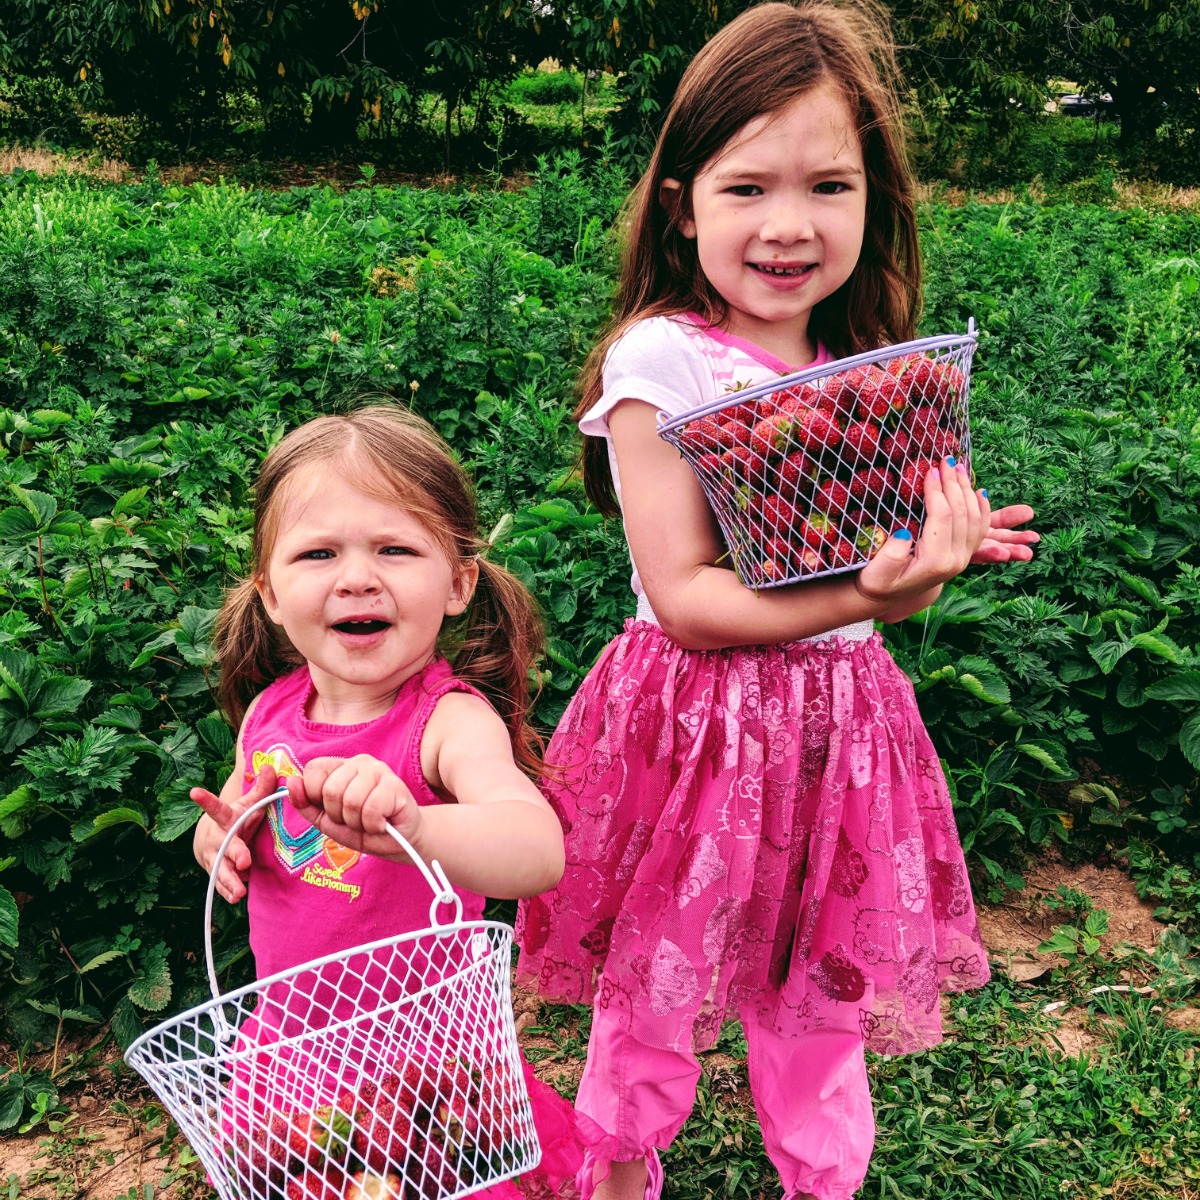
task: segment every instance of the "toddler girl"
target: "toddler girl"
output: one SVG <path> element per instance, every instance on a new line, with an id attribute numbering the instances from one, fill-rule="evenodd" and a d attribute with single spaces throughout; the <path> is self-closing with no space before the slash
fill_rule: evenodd
<path id="1" fill-rule="evenodd" d="M 485 897 L 526 897 L 554 884 L 563 869 L 562 829 L 529 776 L 540 764 L 538 743 L 527 722 L 529 669 L 540 644 L 540 622 L 532 599 L 515 577 L 482 556 L 472 489 L 448 448 L 427 424 L 400 407 L 377 406 L 312 421 L 290 433 L 267 455 L 257 483 L 252 576 L 228 595 L 216 627 L 222 703 L 239 727 L 235 767 L 218 796 L 200 787 L 190 793 L 204 811 L 193 843 L 199 863 L 210 871 L 224 832 L 247 807 L 286 784 L 287 795 L 232 841 L 218 871 L 217 890 L 231 903 L 248 894 L 251 947 L 259 979 L 323 955 L 428 926 L 431 892 L 384 826 L 390 822 L 426 861 L 438 859 L 461 899 L 464 920 L 481 918 Z M 578 1168 L 569 1106 L 525 1069 L 545 1154 L 542 1168 L 519 1181 L 527 1195 L 549 1195 Z M 455 647 L 453 666 L 438 650 L 449 621 Z"/>

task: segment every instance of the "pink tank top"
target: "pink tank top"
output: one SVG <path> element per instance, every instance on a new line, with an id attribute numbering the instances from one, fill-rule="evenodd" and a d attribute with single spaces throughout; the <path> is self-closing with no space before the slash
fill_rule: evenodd
<path id="1" fill-rule="evenodd" d="M 327 838 L 301 818 L 287 800 L 277 800 L 252 838 L 248 907 L 251 946 L 259 979 L 312 959 L 378 939 L 428 927 L 432 892 L 417 868 L 352 851 Z M 279 776 L 299 774 L 311 759 L 327 756 L 346 758 L 365 752 L 392 767 L 422 806 L 441 803 L 424 778 L 420 763 L 420 744 L 428 721 L 439 699 L 453 690 L 479 695 L 471 686 L 454 677 L 446 659 L 437 658 L 403 685 L 390 711 L 371 721 L 354 725 L 330 725 L 310 720 L 304 713 L 313 687 L 306 665 L 275 681 L 262 694 L 242 734 L 246 768 L 243 791 L 249 790 L 263 764 L 271 763 Z M 465 920 L 482 916 L 484 898 L 459 888 Z M 439 917 L 448 921 L 452 914 L 443 906 Z"/>

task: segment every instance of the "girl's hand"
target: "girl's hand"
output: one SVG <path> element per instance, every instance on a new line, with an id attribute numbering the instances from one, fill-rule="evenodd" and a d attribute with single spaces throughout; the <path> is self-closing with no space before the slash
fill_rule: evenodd
<path id="1" fill-rule="evenodd" d="M 1002 563 L 1012 561 L 1029 562 L 1033 556 L 1032 546 L 1040 542 L 1040 534 L 1033 530 L 1017 530 L 1015 526 L 1028 523 L 1035 516 L 1034 511 L 1029 505 L 1019 504 L 992 511 L 988 531 L 971 561 L 978 564 Z"/>
<path id="2" fill-rule="evenodd" d="M 924 482 L 926 517 L 920 538 L 914 543 L 905 530 L 890 538 L 879 552 L 855 577 L 855 586 L 863 597 L 876 602 L 887 603 L 923 593 L 944 583 L 958 574 L 973 560 L 991 527 L 991 511 L 986 497 L 971 489 L 968 471 L 947 458 L 938 469 L 929 471 Z"/>
<path id="3" fill-rule="evenodd" d="M 385 828 L 389 823 L 410 841 L 414 841 L 421 825 L 421 809 L 407 786 L 390 767 L 370 755 L 360 754 L 348 759 L 328 757 L 312 759 L 301 774 L 285 780 L 290 801 L 298 813 L 328 837 L 348 848 L 392 859 L 403 857 L 401 849 Z"/>
<path id="4" fill-rule="evenodd" d="M 193 845 L 195 857 L 206 873 L 211 874 L 212 866 L 224 837 L 237 818 L 249 807 L 277 790 L 276 773 L 271 765 L 264 765 L 249 792 L 235 799 L 227 799 L 228 783 L 219 796 L 203 788 L 191 788 L 190 797 L 205 812 L 195 830 Z M 238 903 L 246 894 L 246 886 L 252 859 L 249 842 L 265 813 L 265 809 L 248 820 L 230 843 L 217 874 L 216 890 L 228 903 Z M 231 782 L 241 777 L 235 773 Z"/>

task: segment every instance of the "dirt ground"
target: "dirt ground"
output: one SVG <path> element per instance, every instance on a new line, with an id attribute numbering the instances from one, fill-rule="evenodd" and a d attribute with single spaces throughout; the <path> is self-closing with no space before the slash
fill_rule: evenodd
<path id="1" fill-rule="evenodd" d="M 120 1055 L 111 1050 L 105 1064 L 90 1074 L 85 1084 L 65 1090 L 63 1099 L 75 1117 L 62 1129 L 51 1133 L 44 1124 L 24 1135 L 0 1137 L 0 1195 L 9 1200 L 131 1200 L 204 1200 L 211 1195 L 197 1166 L 181 1160 L 178 1146 L 165 1144 L 165 1123 L 149 1127 L 144 1119 L 151 1096 L 123 1073 L 114 1072 Z M 1110 912 L 1110 931 L 1103 939 L 1106 958 L 1120 957 L 1122 942 L 1147 952 L 1153 950 L 1164 927 L 1154 919 L 1152 906 L 1137 897 L 1129 877 L 1118 866 L 1069 865 L 1052 855 L 1025 872 L 1026 890 L 997 905 L 980 907 L 980 926 L 994 966 L 1018 982 L 1047 984 L 1056 959 L 1035 949 L 1067 915 L 1050 911 L 1040 900 L 1065 885 L 1089 896 L 1094 906 Z M 559 1052 L 554 1041 L 538 1029 L 542 1011 L 536 997 L 518 994 L 515 1002 L 520 1040 L 541 1078 L 572 1093 L 582 1065 L 576 1057 Z M 1048 1037 L 1047 1046 L 1071 1057 L 1087 1051 L 1097 1040 L 1078 1007 L 1065 1003 L 1052 1013 L 1058 1027 Z M 744 1087 L 744 1070 L 729 1056 L 714 1053 L 704 1056 L 709 1087 L 739 1100 Z M 1179 1026 L 1200 1032 L 1200 1005 L 1168 1015 Z M 1130 972 L 1131 986 L 1137 986 L 1137 972 Z"/>

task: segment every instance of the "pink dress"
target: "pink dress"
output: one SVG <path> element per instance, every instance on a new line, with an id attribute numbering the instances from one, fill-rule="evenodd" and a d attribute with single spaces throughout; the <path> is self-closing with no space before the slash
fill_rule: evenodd
<path id="1" fill-rule="evenodd" d="M 666 1049 L 693 1051 L 712 1047 L 724 1019 L 747 1005 L 780 1034 L 832 1029 L 856 1031 L 873 1051 L 892 1055 L 922 1049 L 942 1040 L 939 992 L 980 986 L 989 976 L 944 775 L 918 713 L 912 686 L 868 623 L 800 642 L 700 652 L 682 649 L 663 634 L 641 594 L 638 615 L 605 650 L 565 712 L 547 755 L 559 772 L 545 787 L 567 830 L 567 869 L 556 889 L 521 905 L 519 978 L 558 1002 L 590 1002 L 616 1016 L 637 1014 L 638 1035 Z M 580 424 L 585 433 L 603 435 L 610 404 L 632 395 L 680 412 L 725 391 L 785 372 L 788 367 L 746 343 L 685 319 L 656 318 L 639 323 L 614 349 L 606 368 L 604 397 Z M 705 390 L 679 395 L 679 381 L 698 380 Z"/>
<path id="2" fill-rule="evenodd" d="M 324 955 L 429 926 L 432 892 L 417 868 L 348 850 L 311 827 L 286 801 L 277 801 L 253 836 L 248 906 L 251 945 L 259 979 Z M 453 675 L 449 663 L 439 657 L 403 685 L 391 710 L 372 721 L 352 726 L 322 724 L 305 716 L 313 685 L 306 666 L 275 681 L 263 692 L 243 731 L 244 791 L 249 790 L 263 765 L 270 763 L 280 776 L 299 773 L 315 757 L 369 754 L 391 766 L 422 806 L 442 803 L 423 777 L 419 745 L 437 702 L 451 691 L 477 692 Z M 537 1078 L 522 1057 L 522 1066 L 543 1151 L 542 1165 L 519 1179 L 476 1194 L 500 1198 L 525 1196 L 533 1200 L 574 1193 L 574 1178 L 582 1158 L 570 1105 Z M 361 1000 L 376 1007 L 395 991 L 395 979 L 361 955 Z M 338 977 L 338 998 L 326 1002 L 332 1020 L 344 1020 L 355 1006 L 345 978 Z M 467 922 L 483 917 L 484 897 L 456 888 Z M 286 1023 L 303 1016 L 292 1002 L 280 1006 Z M 285 1030 L 256 1032 L 259 1045 Z M 453 914 L 441 909 L 439 919 L 448 921 Z M 324 1086 L 333 1095 L 339 1090 L 337 1083 Z"/>

